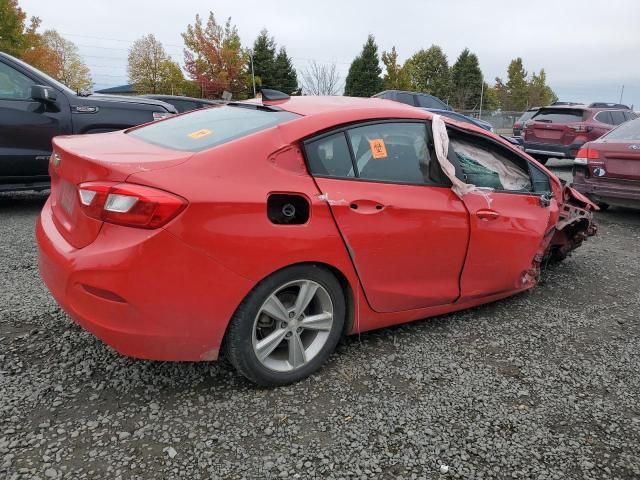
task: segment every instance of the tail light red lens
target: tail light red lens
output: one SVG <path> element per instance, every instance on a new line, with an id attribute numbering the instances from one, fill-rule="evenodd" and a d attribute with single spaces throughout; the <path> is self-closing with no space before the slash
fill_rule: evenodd
<path id="1" fill-rule="evenodd" d="M 584 133 L 592 131 L 592 127 L 588 125 L 580 124 L 576 124 L 572 125 L 568 125 L 568 127 L 578 133 Z"/>
<path id="2" fill-rule="evenodd" d="M 140 228 L 153 229 L 161 227 L 177 216 L 187 205 L 187 201 L 181 197 L 168 192 L 149 187 L 133 184 L 121 183 L 89 182 L 78 185 L 80 201 L 84 214 L 92 218 L 106 222 L 120 225 Z"/>
<path id="3" fill-rule="evenodd" d="M 586 147 L 588 148 L 582 148 L 578 151 L 574 160 L 574 164 L 579 165 L 586 165 L 592 160 L 599 160 L 600 156 L 598 150 L 593 149 Z"/>

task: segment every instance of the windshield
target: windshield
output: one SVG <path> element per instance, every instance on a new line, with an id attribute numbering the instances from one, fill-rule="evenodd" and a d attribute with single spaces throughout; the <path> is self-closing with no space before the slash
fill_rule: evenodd
<path id="1" fill-rule="evenodd" d="M 608 140 L 638 141 L 640 141 L 640 118 L 626 122 L 621 125 L 607 134 L 602 137 Z"/>
<path id="2" fill-rule="evenodd" d="M 36 70 L 39 76 L 43 77 L 49 84 L 72 95 L 77 93 L 71 89 L 57 80 L 43 72 L 20 60 L 16 58 L 12 58 L 12 62 L 13 61 L 19 64 L 25 68 L 29 70 Z"/>
<path id="3" fill-rule="evenodd" d="M 300 117 L 292 112 L 262 110 L 248 105 L 240 105 L 218 106 L 196 111 L 127 131 L 129 135 L 147 142 L 175 150 L 194 151 L 202 151 Z"/>

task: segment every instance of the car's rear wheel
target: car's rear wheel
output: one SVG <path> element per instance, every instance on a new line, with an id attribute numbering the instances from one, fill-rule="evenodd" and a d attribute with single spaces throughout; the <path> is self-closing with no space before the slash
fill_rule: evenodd
<path id="1" fill-rule="evenodd" d="M 602 202 L 597 202 L 597 206 L 599 207 L 601 211 L 605 211 L 609 209 L 610 205 L 606 203 Z"/>
<path id="2" fill-rule="evenodd" d="M 225 339 L 226 355 L 238 372 L 259 385 L 270 386 L 283 385 L 301 380 L 320 368 L 335 348 L 343 331 L 345 316 L 345 300 L 340 284 L 333 274 L 325 268 L 314 265 L 296 265 L 277 272 L 261 282 L 252 290 L 238 308 L 231 321 Z"/>

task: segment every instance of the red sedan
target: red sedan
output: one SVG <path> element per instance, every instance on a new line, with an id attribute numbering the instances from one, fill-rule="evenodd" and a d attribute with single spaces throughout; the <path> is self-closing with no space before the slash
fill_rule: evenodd
<path id="1" fill-rule="evenodd" d="M 216 360 L 223 353 L 242 375 L 261 385 L 281 385 L 302 379 L 322 366 L 342 336 L 454 311 L 497 300 L 535 286 L 544 257 L 562 258 L 593 232 L 590 201 L 569 189 L 541 165 L 499 137 L 469 124 L 446 120 L 419 109 L 386 100 L 337 97 L 293 97 L 264 90 L 262 103 L 230 103 L 119 132 L 55 138 L 50 167 L 52 191 L 37 223 L 41 276 L 56 300 L 75 321 L 126 356 L 160 360 Z"/>

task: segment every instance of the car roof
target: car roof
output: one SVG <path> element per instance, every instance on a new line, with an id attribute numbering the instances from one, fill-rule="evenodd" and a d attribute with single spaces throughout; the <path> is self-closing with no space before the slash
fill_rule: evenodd
<path id="1" fill-rule="evenodd" d="M 399 90 L 385 90 L 383 91 L 378 93 L 373 96 L 376 97 L 384 94 L 393 92 L 396 93 L 403 93 L 413 95 L 426 96 L 428 97 L 439 98 L 427 93 L 411 91 Z"/>
<path id="2" fill-rule="evenodd" d="M 423 111 L 412 106 L 386 99 L 338 96 L 293 96 L 286 100 L 264 102 L 265 105 L 276 106 L 290 112 L 305 116 L 334 112 L 362 111 L 365 117 L 367 111 L 374 110 L 385 113 L 391 118 L 396 117 L 421 118 L 425 118 Z M 257 103 L 251 100 L 245 103 Z M 381 115 L 375 115 L 376 118 Z"/>
<path id="3" fill-rule="evenodd" d="M 144 95 L 140 95 L 141 97 L 154 99 L 165 100 L 181 100 L 199 102 L 211 104 L 219 104 L 225 102 L 221 100 L 215 100 L 199 98 L 177 95 L 155 94 L 146 94 Z"/>

